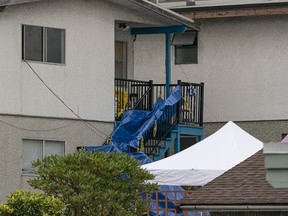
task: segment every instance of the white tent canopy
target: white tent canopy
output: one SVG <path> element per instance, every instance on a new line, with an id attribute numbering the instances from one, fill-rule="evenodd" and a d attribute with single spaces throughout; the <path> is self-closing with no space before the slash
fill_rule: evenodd
<path id="1" fill-rule="evenodd" d="M 249 157 L 263 148 L 263 143 L 246 132 L 234 123 L 230 121 L 212 135 L 196 144 L 174 155 L 158 161 L 141 166 L 156 176 L 154 182 L 156 182 L 160 185 L 169 185 L 192 186 L 201 186 L 206 184 Z"/>

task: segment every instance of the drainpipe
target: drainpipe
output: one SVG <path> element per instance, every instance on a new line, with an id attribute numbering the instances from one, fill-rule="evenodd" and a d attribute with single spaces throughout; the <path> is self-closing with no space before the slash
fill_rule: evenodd
<path id="1" fill-rule="evenodd" d="M 166 33 L 165 36 L 166 34 L 166 61 L 165 59 L 166 65 L 166 97 L 167 99 L 170 95 L 171 76 L 171 45 L 170 47 L 171 38 L 170 33 Z"/>

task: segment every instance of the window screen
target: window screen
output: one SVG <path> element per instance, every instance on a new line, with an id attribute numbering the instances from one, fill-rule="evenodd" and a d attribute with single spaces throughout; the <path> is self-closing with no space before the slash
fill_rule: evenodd
<path id="1" fill-rule="evenodd" d="M 27 60 L 54 63 L 65 64 L 65 30 L 63 29 L 51 28 L 35 26 L 27 25 L 22 25 L 22 59 Z"/>
<path id="2" fill-rule="evenodd" d="M 45 157 L 45 156 L 56 155 L 64 155 L 65 151 L 65 142 L 63 141 L 57 141 L 43 140 L 23 139 L 22 144 L 22 172 L 25 174 L 30 174 L 35 172 L 35 168 L 32 167 L 32 162 Z"/>
<path id="3" fill-rule="evenodd" d="M 64 63 L 64 42 L 65 34 L 63 29 L 61 29 L 47 28 L 47 62 L 60 63 Z"/>
<path id="4" fill-rule="evenodd" d="M 176 46 L 175 49 L 175 64 L 193 64 L 198 63 L 197 48 L 197 47 L 189 45 L 184 45 L 182 46 Z"/>
<path id="5" fill-rule="evenodd" d="M 42 140 L 23 140 L 23 144 L 22 149 L 23 147 L 22 156 L 22 168 L 23 172 L 29 173 L 33 173 L 34 172 L 34 168 L 32 168 L 32 161 L 34 161 L 42 158 L 43 156 L 43 144 Z"/>
<path id="6" fill-rule="evenodd" d="M 53 141 L 45 141 L 45 156 L 56 155 L 64 155 L 65 147 L 65 142 Z"/>
<path id="7" fill-rule="evenodd" d="M 38 61 L 42 61 L 43 57 L 43 32 L 41 27 L 33 26 L 23 26 L 23 30 L 24 46 L 24 53 L 25 59 L 29 60 Z"/>

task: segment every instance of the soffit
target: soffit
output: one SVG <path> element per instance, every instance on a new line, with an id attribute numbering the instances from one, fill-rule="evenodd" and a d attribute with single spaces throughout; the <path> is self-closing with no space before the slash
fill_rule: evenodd
<path id="1" fill-rule="evenodd" d="M 107 0 L 105 1 L 111 2 L 115 4 L 121 5 L 137 12 L 157 21 L 163 23 L 167 25 L 184 25 L 193 29 L 198 30 L 199 30 L 199 28 L 196 24 L 195 25 L 193 20 L 177 13 L 170 10 L 162 7 L 147 0 Z M 2 6 L 6 6 L 20 4 L 43 1 L 45 0 L 0 0 L 0 7 Z"/>
<path id="2" fill-rule="evenodd" d="M 0 6 L 6 6 L 19 4 L 30 3 L 42 1 L 44 0 L 0 0 Z"/>
<path id="3" fill-rule="evenodd" d="M 163 23 L 163 26 L 172 25 L 184 25 L 193 29 L 198 30 L 199 30 L 199 27 L 195 24 L 193 20 L 177 13 L 168 9 L 162 7 L 147 0 L 120 0 L 122 1 L 116 0 L 105 0 L 116 4 L 117 4 L 130 9 L 137 12 L 138 13 L 155 20 L 156 21 L 160 23 Z"/>

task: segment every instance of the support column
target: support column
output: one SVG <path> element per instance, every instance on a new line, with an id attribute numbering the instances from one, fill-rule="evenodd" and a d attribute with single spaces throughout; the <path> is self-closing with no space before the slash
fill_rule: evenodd
<path id="1" fill-rule="evenodd" d="M 165 64 L 166 68 L 166 97 L 167 99 L 170 95 L 170 91 L 171 77 L 171 45 L 170 47 L 171 42 L 171 38 L 170 33 L 166 33 L 165 35 L 166 35 L 166 65 Z"/>

